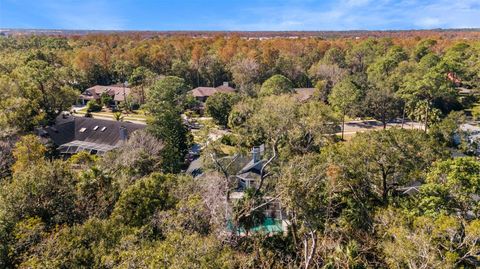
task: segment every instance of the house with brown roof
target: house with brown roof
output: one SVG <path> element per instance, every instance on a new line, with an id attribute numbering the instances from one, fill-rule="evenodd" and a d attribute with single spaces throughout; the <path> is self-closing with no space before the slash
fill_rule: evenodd
<path id="1" fill-rule="evenodd" d="M 131 89 L 123 84 L 117 84 L 115 85 L 104 86 L 102 85 L 96 85 L 92 87 L 85 90 L 79 97 L 79 102 L 84 105 L 90 100 L 94 100 L 99 101 L 101 98 L 102 94 L 108 94 L 112 99 L 117 106 L 120 102 L 124 102 L 131 93 Z"/>
<path id="2" fill-rule="evenodd" d="M 235 89 L 230 86 L 228 82 L 224 82 L 223 84 L 217 87 L 198 87 L 189 92 L 200 102 L 205 102 L 208 98 L 216 93 L 220 92 L 227 93 L 234 93 Z"/>

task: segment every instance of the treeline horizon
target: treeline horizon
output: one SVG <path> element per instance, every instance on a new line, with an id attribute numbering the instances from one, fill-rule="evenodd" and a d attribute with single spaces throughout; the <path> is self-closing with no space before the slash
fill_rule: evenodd
<path id="1" fill-rule="evenodd" d="M 11 33 L 16 36 L 25 35 L 39 35 L 59 37 L 95 35 L 109 35 L 113 34 L 124 35 L 136 35 L 144 37 L 167 37 L 178 36 L 201 37 L 219 37 L 217 36 L 230 37 L 235 36 L 251 38 L 259 37 L 274 38 L 290 37 L 307 38 L 323 38 L 327 39 L 338 38 L 364 38 L 373 37 L 377 38 L 386 37 L 434 37 L 457 38 L 469 38 L 476 39 L 480 38 L 480 28 L 443 28 L 421 29 L 380 29 L 364 30 L 360 29 L 342 30 L 173 30 L 150 30 L 146 29 L 132 30 L 107 30 L 85 29 L 23 28 L 0 28 L 0 33 Z"/>

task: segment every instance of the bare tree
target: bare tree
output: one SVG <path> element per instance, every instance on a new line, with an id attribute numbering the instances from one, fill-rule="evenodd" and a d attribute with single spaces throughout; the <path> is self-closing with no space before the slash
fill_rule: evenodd
<path id="1" fill-rule="evenodd" d="M 230 69 L 233 76 L 233 80 L 239 89 L 239 90 L 248 94 L 252 94 L 254 86 L 258 79 L 258 75 L 260 71 L 260 66 L 256 60 L 251 58 L 245 58 L 238 61 L 233 64 Z"/>
<path id="2" fill-rule="evenodd" d="M 144 130 L 139 130 L 132 133 L 128 141 L 118 149 L 107 153 L 101 160 L 100 165 L 105 168 L 105 170 L 115 173 L 121 170 L 128 170 L 128 174 L 131 176 L 129 180 L 130 181 L 148 174 L 161 168 L 161 155 L 164 145 L 162 142 Z"/>

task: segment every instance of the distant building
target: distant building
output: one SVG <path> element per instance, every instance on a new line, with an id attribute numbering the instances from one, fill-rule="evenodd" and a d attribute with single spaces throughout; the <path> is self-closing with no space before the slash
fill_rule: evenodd
<path id="1" fill-rule="evenodd" d="M 102 94 L 108 94 L 112 99 L 117 106 L 120 102 L 124 102 L 131 92 L 131 89 L 126 86 L 122 84 L 117 84 L 115 85 L 111 85 L 107 86 L 97 85 L 87 89 L 79 96 L 79 102 L 84 105 L 90 100 L 94 100 L 99 101 L 101 98 Z"/>
<path id="2" fill-rule="evenodd" d="M 236 90 L 230 86 L 228 82 L 224 82 L 221 86 L 215 87 L 198 87 L 189 92 L 200 102 L 205 102 L 208 98 L 216 93 L 220 92 L 227 93 L 234 93 Z"/>
<path id="3" fill-rule="evenodd" d="M 55 125 L 46 127 L 40 131 L 40 135 L 51 139 L 60 153 L 65 156 L 69 156 L 77 153 L 81 151 L 86 151 L 92 154 L 96 154 L 101 155 L 120 146 L 125 143 L 131 133 L 137 130 L 144 129 L 145 125 L 124 122 L 96 119 L 84 117 L 76 117 L 67 115 L 58 117 Z"/>

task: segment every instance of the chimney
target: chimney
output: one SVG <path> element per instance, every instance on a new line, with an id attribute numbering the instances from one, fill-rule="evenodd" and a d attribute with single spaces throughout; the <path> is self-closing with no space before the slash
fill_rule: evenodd
<path id="1" fill-rule="evenodd" d="M 126 142 L 128 138 L 128 132 L 126 128 L 127 127 L 121 126 L 119 130 L 119 134 L 120 140 L 122 143 Z"/>
<path id="2" fill-rule="evenodd" d="M 223 86 L 229 87 L 227 86 L 229 86 L 229 82 L 223 82 Z"/>
<path id="3" fill-rule="evenodd" d="M 254 163 L 256 163 L 260 161 L 261 159 L 261 152 L 260 147 L 253 147 L 252 152 L 252 158 Z"/>

